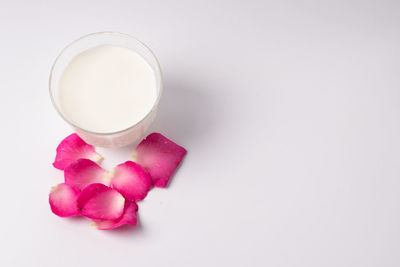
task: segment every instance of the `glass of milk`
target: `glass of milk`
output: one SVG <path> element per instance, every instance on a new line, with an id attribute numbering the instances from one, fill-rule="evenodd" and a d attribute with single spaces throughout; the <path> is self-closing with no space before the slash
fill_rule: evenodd
<path id="1" fill-rule="evenodd" d="M 69 44 L 56 59 L 51 71 L 49 83 L 51 99 L 57 111 L 65 121 L 73 127 L 79 136 L 91 145 L 105 147 L 121 147 L 139 141 L 144 135 L 155 117 L 158 103 L 162 92 L 162 78 L 160 66 L 155 56 L 149 48 L 141 42 L 129 35 L 112 32 L 102 32 L 87 35 Z"/>

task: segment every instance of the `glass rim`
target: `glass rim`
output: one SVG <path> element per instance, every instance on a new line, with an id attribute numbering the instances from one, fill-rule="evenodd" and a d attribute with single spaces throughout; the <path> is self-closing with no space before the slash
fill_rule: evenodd
<path id="1" fill-rule="evenodd" d="M 51 101 L 53 106 L 64 121 L 71 125 L 75 129 L 91 134 L 97 135 L 106 136 L 122 133 L 130 130 L 139 124 L 147 119 L 153 112 L 157 107 L 161 97 L 163 89 L 162 73 L 160 65 L 158 60 L 153 51 L 145 44 L 136 38 L 128 34 L 123 33 L 119 32 L 109 31 L 105 31 L 101 32 L 96 32 L 85 35 L 76 39 L 65 46 L 57 56 L 53 63 L 50 71 L 49 82 L 49 90 Z M 159 80 L 159 86 L 156 99 L 154 102 L 152 107 L 144 117 L 140 120 L 134 124 L 128 127 L 121 130 L 110 132 L 97 132 L 85 129 L 77 125 L 64 115 L 61 110 L 61 105 L 60 107 L 56 104 L 54 95 L 52 91 L 52 81 L 53 73 L 54 69 L 57 64 L 59 59 L 64 52 L 74 44 L 88 37 L 95 35 L 103 35 L 101 34 L 112 35 L 118 35 L 122 37 L 126 37 L 138 43 L 144 47 L 152 56 L 156 63 L 156 69 L 158 72 L 155 71 L 155 75 Z"/>

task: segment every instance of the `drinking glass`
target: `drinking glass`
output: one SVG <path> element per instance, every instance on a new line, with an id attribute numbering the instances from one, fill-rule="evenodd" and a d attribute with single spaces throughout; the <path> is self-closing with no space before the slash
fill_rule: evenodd
<path id="1" fill-rule="evenodd" d="M 108 147 L 112 148 L 125 146 L 129 144 L 134 143 L 141 140 L 155 118 L 159 101 L 162 93 L 162 76 L 159 63 L 154 54 L 147 46 L 135 38 L 129 35 L 115 32 L 100 32 L 90 34 L 82 37 L 74 41 L 64 48 L 55 60 L 50 73 L 49 86 L 51 100 L 56 110 L 59 114 L 75 131 L 82 139 L 93 146 Z M 59 94 L 59 84 L 60 78 L 64 70 L 74 57 L 86 50 L 96 47 L 101 45 L 115 45 L 130 49 L 143 57 L 150 66 L 155 74 L 156 84 L 157 96 L 152 108 L 143 119 L 125 129 L 114 132 L 100 133 L 91 131 L 81 126 L 77 126 L 66 114 L 63 110 L 61 106 Z"/>

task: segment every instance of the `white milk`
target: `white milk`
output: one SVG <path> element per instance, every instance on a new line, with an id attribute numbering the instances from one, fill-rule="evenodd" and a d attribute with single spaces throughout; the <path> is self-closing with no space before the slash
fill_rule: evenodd
<path id="1" fill-rule="evenodd" d="M 153 107 L 157 96 L 155 75 L 152 69 L 144 59 L 134 51 L 122 47 L 110 45 L 102 45 L 85 51 L 75 56 L 65 69 L 59 81 L 59 94 L 62 110 L 71 121 L 79 127 L 89 131 L 100 133 L 108 133 L 123 130 L 135 124 L 145 117 Z"/>

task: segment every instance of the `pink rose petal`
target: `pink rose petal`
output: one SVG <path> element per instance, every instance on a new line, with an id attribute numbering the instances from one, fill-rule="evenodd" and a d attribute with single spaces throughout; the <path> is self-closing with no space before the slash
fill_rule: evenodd
<path id="1" fill-rule="evenodd" d="M 78 199 L 78 203 L 81 210 L 82 215 L 95 220 L 115 220 L 121 217 L 123 213 L 125 200 L 122 195 L 115 190 L 109 187 L 99 183 L 95 183 L 86 187 L 81 193 Z"/>
<path id="2" fill-rule="evenodd" d="M 136 151 L 136 161 L 148 171 L 152 177 L 154 186 L 159 187 L 166 187 L 169 180 L 179 164 L 186 153 L 185 149 L 158 133 L 152 133 L 137 146 Z"/>
<path id="3" fill-rule="evenodd" d="M 120 164 L 114 168 L 113 173 L 113 177 L 111 183 L 113 188 L 117 190 L 120 193 L 127 199 L 131 201 L 137 201 L 141 200 L 145 198 L 152 185 L 152 181 L 151 177 L 147 171 L 138 164 L 131 161 L 127 161 L 127 162 Z"/>
<path id="4" fill-rule="evenodd" d="M 72 186 L 62 183 L 53 188 L 51 193 L 49 195 L 49 202 L 52 212 L 60 217 L 64 217 L 75 216 L 79 214 L 79 209 L 77 200 L 80 193 L 78 189 Z"/>
<path id="5" fill-rule="evenodd" d="M 138 207 L 136 203 L 130 201 L 126 201 L 125 203 L 124 212 L 120 219 L 115 220 L 95 221 L 96 225 L 99 230 L 107 230 L 114 229 L 126 224 L 131 224 L 129 225 L 135 226 L 137 222 L 137 213 Z"/>
<path id="6" fill-rule="evenodd" d="M 93 161 L 98 162 L 102 160 L 102 157 L 97 153 L 95 151 L 93 147 L 85 142 L 75 133 L 65 138 L 58 146 L 56 151 L 57 151 L 55 162 L 53 164 L 54 167 L 58 169 L 63 170 L 70 164 L 78 159 L 83 158 L 89 159 Z"/>
<path id="7" fill-rule="evenodd" d="M 65 183 L 74 186 L 79 189 L 82 190 L 87 186 L 93 183 L 101 183 L 108 186 L 110 184 L 110 180 L 107 175 L 107 171 L 102 168 L 94 162 L 88 159 L 79 159 L 66 167 L 64 171 Z"/>

